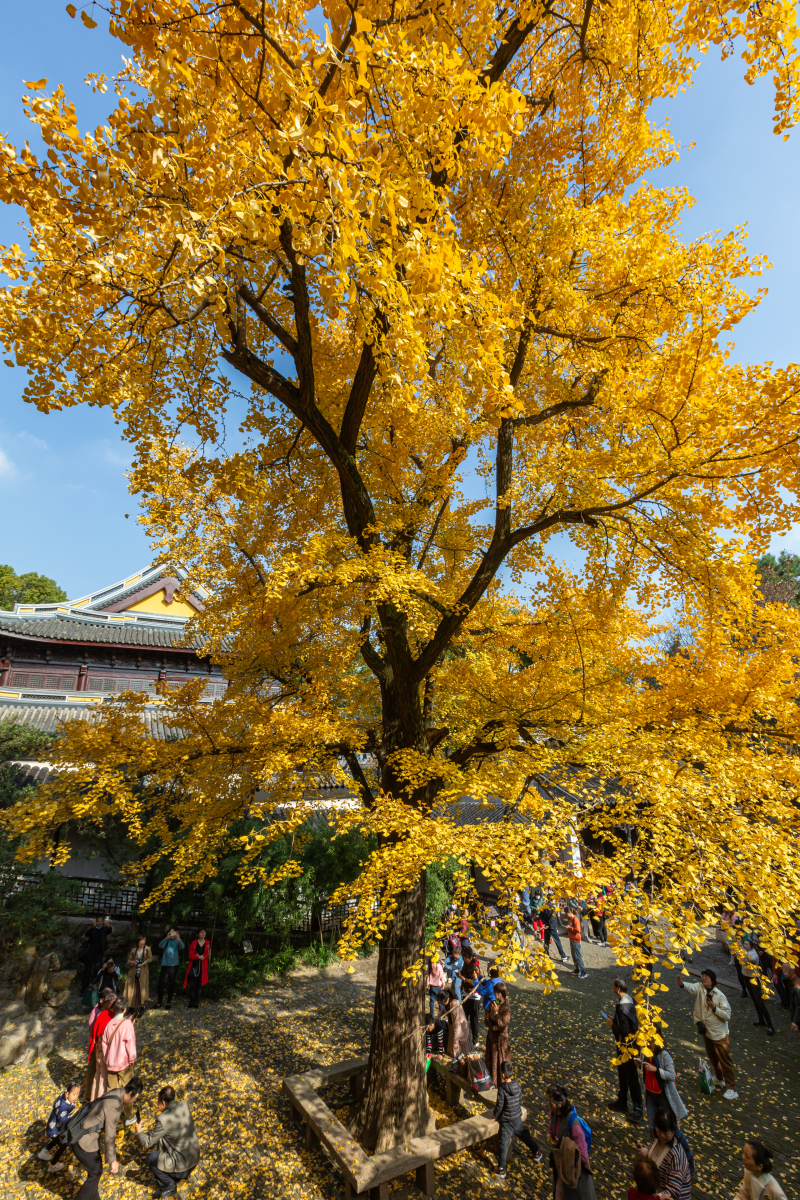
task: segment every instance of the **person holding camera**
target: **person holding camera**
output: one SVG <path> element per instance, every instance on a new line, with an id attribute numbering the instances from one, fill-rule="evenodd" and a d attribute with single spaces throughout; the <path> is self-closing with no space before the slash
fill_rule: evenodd
<path id="1" fill-rule="evenodd" d="M 678 986 L 694 997 L 693 1017 L 698 1032 L 703 1038 L 707 1054 L 714 1074 L 717 1087 L 726 1087 L 722 1098 L 729 1100 L 739 1099 L 735 1087 L 735 1073 L 730 1051 L 729 1024 L 731 1009 L 728 999 L 716 985 L 716 973 L 710 969 L 703 969 L 699 983 L 684 983 L 683 976 L 678 975 Z"/>
<path id="2" fill-rule="evenodd" d="M 84 967 L 82 985 L 84 990 L 89 988 L 106 958 L 108 937 L 111 928 L 109 919 L 98 914 L 94 919 L 94 923 L 85 930 L 83 937 L 83 943 L 79 952 L 79 957 Z"/>
<path id="3" fill-rule="evenodd" d="M 174 1088 L 167 1086 L 161 1089 L 157 1099 L 158 1115 L 155 1125 L 150 1133 L 142 1132 L 142 1122 L 138 1121 L 135 1128 L 142 1146 L 148 1151 L 148 1164 L 161 1190 L 161 1197 L 176 1195 L 178 1181 L 188 1178 L 200 1160 L 200 1146 L 194 1127 L 188 1102 L 177 1100 Z"/>
<path id="4" fill-rule="evenodd" d="M 166 1009 L 170 1011 L 174 992 L 176 975 L 180 961 L 180 952 L 185 947 L 178 932 L 174 927 L 170 927 L 167 935 L 159 944 L 159 948 L 163 951 L 157 991 L 157 1008 L 161 1008 L 163 1004 L 165 985 L 167 992 Z"/>
<path id="5" fill-rule="evenodd" d="M 132 1010 L 134 1015 L 141 1016 L 149 999 L 149 966 L 153 958 L 151 948 L 147 945 L 145 936 L 139 936 L 135 944 L 129 952 L 127 962 L 127 970 L 123 998 L 128 1009 Z"/>
<path id="6" fill-rule="evenodd" d="M 110 954 L 102 962 L 100 969 L 95 976 L 93 985 L 99 996 L 108 989 L 118 995 L 120 988 L 120 969 Z"/>
<path id="7" fill-rule="evenodd" d="M 198 1008 L 203 988 L 208 982 L 208 968 L 211 950 L 210 943 L 206 936 L 206 929 L 201 926 L 196 937 L 189 945 L 189 962 L 183 986 L 185 990 L 188 986 L 188 1008 Z"/>

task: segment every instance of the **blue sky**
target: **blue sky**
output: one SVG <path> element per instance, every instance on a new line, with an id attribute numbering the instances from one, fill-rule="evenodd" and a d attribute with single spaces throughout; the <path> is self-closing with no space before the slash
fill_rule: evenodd
<path id="1" fill-rule="evenodd" d="M 796 197 L 800 194 L 800 129 L 785 143 L 772 134 L 772 97 L 769 79 L 749 88 L 742 80 L 743 64 L 737 57 L 720 64 L 716 53 L 703 59 L 693 89 L 659 110 L 684 148 L 679 163 L 651 177 L 654 184 L 686 186 L 697 200 L 684 222 L 686 237 L 747 223 L 751 250 L 766 253 L 774 265 L 763 281 L 770 293 L 755 314 L 736 328 L 736 358 L 751 362 L 771 360 L 780 365 L 799 359 L 797 281 L 800 274 Z M 21 401 L 21 370 L 0 367 L 0 509 L 4 516 L 0 538 L 0 559 L 20 571 L 35 570 L 55 577 L 73 598 L 147 564 L 151 556 L 146 536 L 136 521 L 136 502 L 127 492 L 124 474 L 130 456 L 108 411 L 79 408 L 45 417 Z M 0 129 L 18 144 L 32 136 L 22 113 L 23 81 L 48 77 L 51 86 L 62 82 L 77 106 L 80 128 L 101 123 L 108 100 L 85 87 L 82 81 L 91 70 L 111 74 L 119 67 L 123 47 L 103 31 L 102 14 L 97 12 L 98 28 L 90 32 L 67 16 L 61 0 L 27 0 L 15 5 L 3 0 L 3 37 L 0 46 Z M 22 241 L 15 212 L 0 208 L 0 242 Z M 800 553 L 800 527 L 779 543 Z"/>

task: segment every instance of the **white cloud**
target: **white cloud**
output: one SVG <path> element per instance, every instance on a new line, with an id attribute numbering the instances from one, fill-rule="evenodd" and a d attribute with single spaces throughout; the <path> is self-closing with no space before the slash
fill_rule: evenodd
<path id="1" fill-rule="evenodd" d="M 40 450 L 49 450 L 50 448 L 47 442 L 44 441 L 25 431 L 20 431 L 15 435 L 18 439 Z"/>
<path id="2" fill-rule="evenodd" d="M 109 465 L 129 470 L 131 465 L 132 452 L 122 452 L 112 443 L 105 439 L 101 444 L 101 458 Z"/>
<path id="3" fill-rule="evenodd" d="M 0 479 L 11 479 L 16 473 L 16 468 L 14 464 L 0 447 Z"/>

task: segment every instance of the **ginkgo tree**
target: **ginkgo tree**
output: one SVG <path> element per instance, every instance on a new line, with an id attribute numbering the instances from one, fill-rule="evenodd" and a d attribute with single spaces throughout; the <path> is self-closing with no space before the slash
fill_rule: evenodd
<path id="1" fill-rule="evenodd" d="M 302 831 L 322 778 L 350 779 L 357 799 L 336 816 L 341 830 L 363 823 L 378 845 L 349 893 L 357 901 L 340 952 L 380 940 L 369 1074 L 355 1129 L 367 1148 L 383 1150 L 428 1125 L 421 1029 L 426 865 L 453 856 L 479 865 L 505 905 L 529 882 L 571 897 L 605 886 L 616 957 L 639 972 L 643 1023 L 661 985 L 649 972 L 659 947 L 677 964 L 721 905 L 747 907 L 765 945 L 785 954 L 787 914 L 798 893 L 797 611 L 781 605 L 754 606 L 754 558 L 797 518 L 800 371 L 732 362 L 726 335 L 759 301 L 741 285 L 767 265 L 746 251 L 742 230 L 685 241 L 680 235 L 688 194 L 647 184 L 644 175 L 676 158 L 675 142 L 647 111 L 691 82 L 696 52 L 742 50 L 747 80 L 775 77 L 775 132 L 785 135 L 799 112 L 795 7 L 789 3 L 550 0 L 504 6 L 482 0 L 331 0 L 314 9 L 290 0 L 110 0 L 110 30 L 128 50 L 104 126 L 83 133 L 64 89 L 34 80 L 23 101 L 47 151 L 3 145 L 0 196 L 25 212 L 27 245 L 4 248 L 0 329 L 10 364 L 28 371 L 26 398 L 44 412 L 83 403 L 111 407 L 134 451 L 131 484 L 156 545 L 210 597 L 196 628 L 231 680 L 226 700 L 204 703 L 195 684 L 161 695 L 165 722 L 180 735 L 163 743 L 146 738 L 139 695 L 116 699 L 61 733 L 59 757 L 74 768 L 7 816 L 27 855 L 42 853 L 60 823 L 116 812 L 142 846 L 141 873 L 160 857 L 170 865 L 162 891 L 209 878 L 248 814 L 242 881 L 256 877 L 266 840 Z M 461 797 L 506 805 L 504 821 L 469 826 L 457 821 Z M 657 636 L 678 612 L 684 635 L 679 653 L 662 653 Z M 505 931 L 496 940 L 508 966 L 520 957 Z M 551 982 L 547 962 L 535 953 L 526 969 Z M 581 840 L 597 850 L 578 869 L 574 851 Z"/>

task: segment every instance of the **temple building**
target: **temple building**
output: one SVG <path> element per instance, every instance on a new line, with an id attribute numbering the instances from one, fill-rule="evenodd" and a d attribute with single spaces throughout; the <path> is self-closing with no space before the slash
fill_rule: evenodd
<path id="1" fill-rule="evenodd" d="M 47 604 L 16 604 L 13 612 L 0 612 L 0 720 L 12 720 L 48 732 L 54 731 L 59 720 L 87 719 L 94 703 L 125 689 L 153 694 L 153 703 L 145 706 L 145 718 L 153 736 L 163 736 L 155 688 L 159 681 L 178 684 L 200 676 L 205 682 L 205 697 L 210 700 L 224 696 L 225 683 L 220 669 L 201 653 L 202 642 L 186 637 L 186 622 L 203 608 L 203 597 L 182 589 L 185 574 L 158 566 L 145 568 L 116 583 L 72 601 Z"/>

